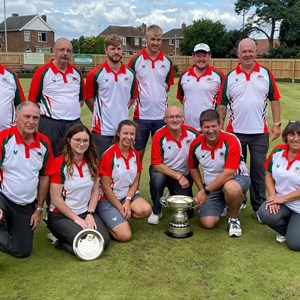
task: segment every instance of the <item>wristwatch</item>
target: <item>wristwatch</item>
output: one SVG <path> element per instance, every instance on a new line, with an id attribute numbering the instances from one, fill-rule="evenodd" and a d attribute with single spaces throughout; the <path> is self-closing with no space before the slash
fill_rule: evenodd
<path id="1" fill-rule="evenodd" d="M 36 211 L 43 212 L 44 210 L 44 208 L 40 206 L 36 206 Z"/>
<path id="2" fill-rule="evenodd" d="M 274 122 L 273 125 L 280 127 L 281 127 L 281 122 Z"/>
<path id="3" fill-rule="evenodd" d="M 208 191 L 205 185 L 203 188 L 206 195 L 209 195 L 210 193 L 209 189 Z"/>
<path id="4" fill-rule="evenodd" d="M 87 214 L 94 216 L 95 214 L 95 212 L 93 211 L 88 211 Z"/>
<path id="5" fill-rule="evenodd" d="M 125 199 L 125 200 L 129 200 L 131 202 L 132 201 L 132 197 L 127 196 Z"/>

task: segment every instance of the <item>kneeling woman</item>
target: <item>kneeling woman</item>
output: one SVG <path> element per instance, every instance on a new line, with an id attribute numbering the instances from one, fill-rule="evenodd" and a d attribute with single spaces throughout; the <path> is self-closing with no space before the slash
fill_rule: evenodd
<path id="1" fill-rule="evenodd" d="M 282 133 L 284 144 L 278 145 L 273 149 L 265 164 L 266 170 L 266 186 L 269 196 L 266 202 L 261 205 L 258 214 L 263 223 L 268 225 L 277 232 L 276 241 L 281 242 L 286 241 L 288 246 L 293 250 L 300 251 L 300 121 L 290 121 Z"/>
<path id="2" fill-rule="evenodd" d="M 55 161 L 55 173 L 50 180 L 50 193 L 51 201 L 48 216 L 48 227 L 58 240 L 59 246 L 65 250 L 73 253 L 73 241 L 76 235 L 83 229 L 95 229 L 99 231 L 103 237 L 105 242 L 105 247 L 107 247 L 110 241 L 109 234 L 100 218 L 94 213 L 99 199 L 99 189 L 98 170 L 97 153 L 92 142 L 92 137 L 88 128 L 81 124 L 76 124 L 69 129 L 63 141 L 62 150 L 62 154 Z"/>
<path id="3" fill-rule="evenodd" d="M 122 120 L 119 124 L 114 140 L 115 143 L 104 153 L 101 159 L 99 171 L 101 178 L 100 183 L 101 189 L 100 194 L 101 196 L 96 211 L 109 229 L 109 231 L 114 238 L 119 241 L 129 241 L 131 238 L 131 230 L 128 221 L 131 218 L 144 218 L 149 216 L 152 210 L 150 205 L 146 200 L 142 198 L 138 192 L 140 174 L 142 170 L 142 166 L 139 154 L 132 147 L 136 137 L 137 129 L 136 123 L 130 120 Z"/>

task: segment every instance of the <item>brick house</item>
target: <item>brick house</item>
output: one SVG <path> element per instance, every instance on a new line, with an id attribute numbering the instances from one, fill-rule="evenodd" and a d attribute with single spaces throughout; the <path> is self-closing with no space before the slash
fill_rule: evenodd
<path id="1" fill-rule="evenodd" d="M 257 48 L 257 56 L 260 57 L 264 54 L 268 53 L 269 51 L 269 40 L 267 39 L 259 39 L 255 40 Z M 273 44 L 274 47 L 280 45 L 280 43 L 279 39 L 274 39 Z"/>
<path id="2" fill-rule="evenodd" d="M 172 29 L 164 34 L 163 33 L 162 45 L 162 49 L 167 55 L 172 56 L 177 55 L 181 55 L 180 46 L 180 42 L 184 40 L 184 37 L 183 32 L 186 27 L 186 23 L 182 23 L 182 24 L 181 28 L 178 28 Z"/>
<path id="3" fill-rule="evenodd" d="M 55 33 L 54 29 L 47 23 L 47 19 L 46 15 L 40 15 L 38 14 L 34 15 L 20 16 L 17 14 L 12 14 L 12 16 L 6 19 L 7 39 L 7 52 L 21 52 L 44 53 L 50 53 L 53 46 L 55 37 L 54 38 Z M 6 52 L 5 39 L 5 20 L 0 25 L 0 52 Z"/>
<path id="4" fill-rule="evenodd" d="M 123 47 L 123 55 L 131 55 L 136 53 L 142 49 L 146 44 L 145 43 L 145 38 L 144 40 L 146 29 L 146 25 L 143 23 L 142 25 L 138 27 L 128 26 L 109 26 L 103 31 L 98 35 L 102 36 L 106 36 L 111 34 L 115 34 L 117 35 L 121 38 Z"/>

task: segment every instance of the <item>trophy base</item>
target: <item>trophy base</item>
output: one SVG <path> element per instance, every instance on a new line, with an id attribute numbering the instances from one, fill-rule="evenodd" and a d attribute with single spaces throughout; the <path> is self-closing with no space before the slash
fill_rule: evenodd
<path id="1" fill-rule="evenodd" d="M 182 228 L 175 228 L 169 227 L 169 229 L 165 232 L 167 236 L 175 238 L 187 238 L 192 236 L 193 235 L 193 231 L 188 227 Z"/>

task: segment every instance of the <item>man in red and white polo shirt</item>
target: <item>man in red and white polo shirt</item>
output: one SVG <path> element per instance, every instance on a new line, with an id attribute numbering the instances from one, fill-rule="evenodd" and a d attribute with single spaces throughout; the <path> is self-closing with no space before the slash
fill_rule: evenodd
<path id="1" fill-rule="evenodd" d="M 185 124 L 192 126 L 200 131 L 199 117 L 202 112 L 207 109 L 216 109 L 217 105 L 216 103 L 221 84 L 225 77 L 223 71 L 209 65 L 209 61 L 211 58 L 210 48 L 207 44 L 202 43 L 195 45 L 192 56 L 194 65 L 184 70 L 179 78 L 177 92 L 177 97 L 183 105 Z"/>
<path id="2" fill-rule="evenodd" d="M 243 160 L 240 143 L 235 135 L 221 131 L 220 124 L 220 117 L 217 111 L 209 109 L 201 113 L 200 120 L 200 124 L 203 134 L 197 137 L 192 143 L 190 147 L 188 164 L 189 164 L 190 173 L 198 189 L 195 200 L 200 206 L 199 212 L 200 224 L 205 228 L 209 229 L 214 228 L 219 221 L 224 208 L 227 205 L 229 212 L 228 226 L 229 236 L 237 237 L 242 235 L 242 231 L 238 217 L 240 207 L 250 184 L 247 167 Z M 204 176 L 203 181 L 200 174 L 199 165 L 201 166 Z"/>
<path id="3" fill-rule="evenodd" d="M 250 175 L 251 179 L 250 196 L 252 208 L 257 218 L 257 211 L 262 203 L 266 200 L 265 189 L 265 170 L 263 166 L 269 146 L 269 133 L 267 121 L 268 113 L 268 97 L 271 105 L 273 124 L 270 131 L 270 137 L 273 140 L 279 137 L 281 131 L 280 114 L 280 104 L 279 100 L 280 96 L 273 74 L 269 69 L 260 65 L 256 60 L 256 44 L 251 38 L 245 38 L 239 44 L 237 53 L 240 63 L 235 69 L 228 73 L 226 79 L 223 83 L 218 101 L 221 118 L 221 128 L 223 128 L 227 107 L 229 113 L 226 131 L 235 133 L 241 143 L 244 157 L 247 158 L 247 147 L 249 148 L 250 154 Z"/>
<path id="4" fill-rule="evenodd" d="M 170 195 L 184 195 L 192 197 L 192 180 L 188 168 L 188 157 L 190 144 L 191 144 L 198 134 L 198 132 L 195 128 L 183 124 L 184 120 L 182 111 L 179 107 L 171 106 L 166 109 L 164 118 L 165 126 L 160 129 L 154 134 L 152 144 L 150 174 L 150 191 L 153 204 L 153 211 L 148 220 L 148 224 L 158 224 L 159 220 L 162 216 L 162 207 L 159 201 L 163 194 L 165 188 L 168 188 Z M 188 211 L 189 217 L 192 217 L 193 210 Z"/>
<path id="5" fill-rule="evenodd" d="M 11 69 L 5 66 L 0 64 L 0 91 L 1 99 L 0 122 L 0 130 L 5 128 L 9 128 L 14 123 L 15 113 L 15 107 L 21 103 L 25 101 L 24 93 L 21 85 L 16 73 Z"/>
<path id="6" fill-rule="evenodd" d="M 119 36 L 113 34 L 106 37 L 104 42 L 104 46 L 107 57 L 107 59 L 104 63 L 90 71 L 87 76 L 86 85 L 86 103 L 88 107 L 93 114 L 92 125 L 92 130 L 93 138 L 97 147 L 98 153 L 99 159 L 105 150 L 109 148 L 111 144 L 119 123 L 123 120 L 128 119 L 129 115 L 129 107 L 137 97 L 137 90 L 135 76 L 132 70 L 126 67 L 122 62 L 122 41 Z"/>
<path id="7" fill-rule="evenodd" d="M 139 132 L 135 147 L 139 152 L 142 160 L 150 133 L 152 137 L 156 131 L 164 125 L 163 119 L 167 103 L 168 93 L 170 86 L 174 84 L 174 71 L 173 64 L 170 58 L 165 55 L 161 49 L 163 30 L 157 25 L 152 25 L 146 28 L 146 36 L 145 38 L 148 46 L 133 56 L 127 65 L 135 72 L 138 83 L 139 96 L 134 108 L 134 119 L 139 125 Z"/>
<path id="8" fill-rule="evenodd" d="M 79 69 L 71 64 L 70 61 L 72 54 L 72 44 L 67 38 L 59 38 L 55 43 L 53 48 L 54 58 L 55 59 L 37 69 L 32 79 L 30 87 L 28 100 L 38 103 L 40 107 L 41 118 L 39 127 L 39 131 L 44 134 L 50 139 L 55 157 L 59 155 L 59 143 L 69 128 L 73 125 L 80 122 L 81 107 L 84 99 L 84 83 L 82 75 Z"/>
<path id="9" fill-rule="evenodd" d="M 23 102 L 17 107 L 15 120 L 17 125 L 0 131 L 0 177 L 1 181 L 0 196 L 0 207 L 3 211 L 3 216 L 0 222 L 0 251 L 5 252 L 17 257 L 26 257 L 30 255 L 32 249 L 33 237 L 33 232 L 37 227 L 41 220 L 44 202 L 48 191 L 49 183 L 49 176 L 53 174 L 54 170 L 53 166 L 54 162 L 51 146 L 49 139 L 37 131 L 40 115 L 39 108 L 36 104 L 29 102 Z"/>

